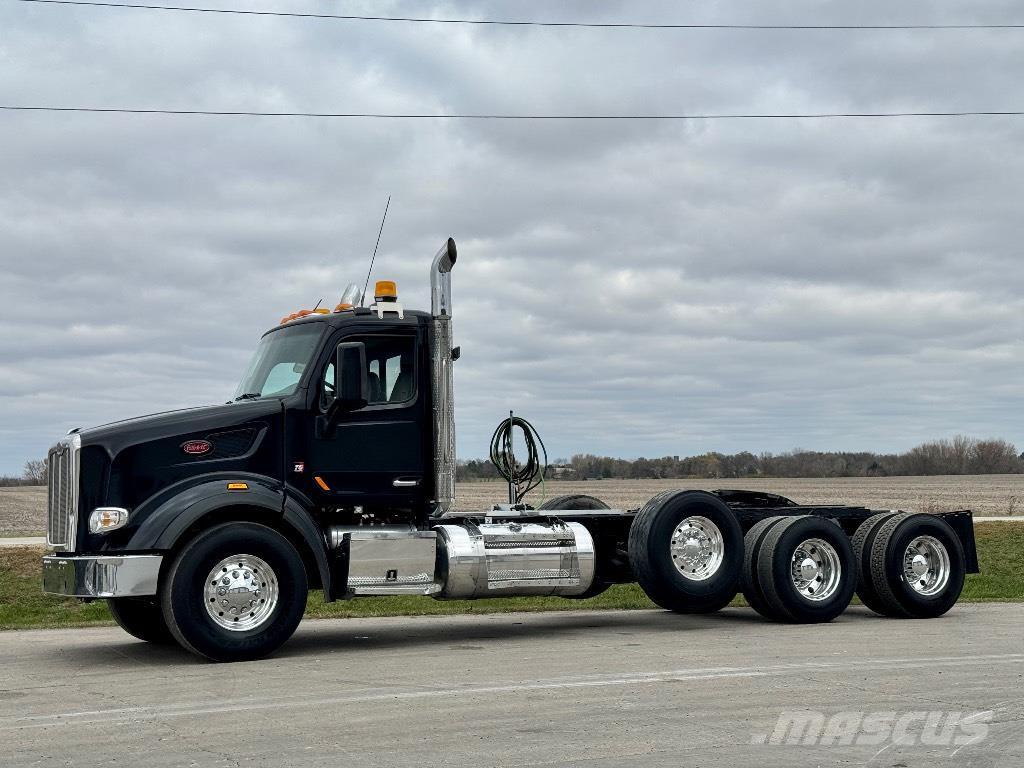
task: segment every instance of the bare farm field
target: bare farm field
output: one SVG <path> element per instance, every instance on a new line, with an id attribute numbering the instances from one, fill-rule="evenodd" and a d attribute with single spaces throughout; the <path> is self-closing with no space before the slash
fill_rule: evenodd
<path id="1" fill-rule="evenodd" d="M 961 476 L 925 476 L 870 478 L 788 478 L 632 480 L 549 481 L 544 488 L 547 496 L 581 493 L 598 497 L 614 508 L 638 508 L 657 492 L 673 488 L 757 490 L 780 494 L 802 504 L 841 504 L 860 505 L 875 509 L 896 509 L 931 512 L 970 509 L 978 516 L 1003 516 L 1024 514 L 1024 475 L 991 475 Z M 459 484 L 457 505 L 460 510 L 484 509 L 492 503 L 506 500 L 507 492 L 503 482 L 486 481 Z M 541 498 L 539 488 L 531 494 L 530 501 L 537 506 Z"/>
<path id="2" fill-rule="evenodd" d="M 614 508 L 637 508 L 655 493 L 668 488 L 692 488 L 703 489 L 734 488 L 778 493 L 804 504 L 855 504 L 877 509 L 899 509 L 931 512 L 958 509 L 971 509 L 979 516 L 1024 515 L 1024 475 L 982 475 L 867 478 L 796 478 L 630 480 L 550 481 L 543 487 L 547 497 L 572 493 L 583 493 L 599 497 Z M 46 494 L 44 487 L 0 488 L 0 536 L 39 535 L 45 530 Z M 506 499 L 505 486 L 499 481 L 459 483 L 457 507 L 462 511 L 481 510 Z M 542 497 L 540 487 L 529 497 L 532 503 L 538 505 Z"/>

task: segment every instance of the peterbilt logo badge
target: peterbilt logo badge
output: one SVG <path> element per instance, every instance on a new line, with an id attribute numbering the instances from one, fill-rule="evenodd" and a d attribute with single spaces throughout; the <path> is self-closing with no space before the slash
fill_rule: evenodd
<path id="1" fill-rule="evenodd" d="M 202 455 L 208 453 L 213 449 L 213 445 L 209 441 L 203 440 L 191 440 L 184 442 L 181 446 L 181 450 L 185 453 L 191 455 Z"/>

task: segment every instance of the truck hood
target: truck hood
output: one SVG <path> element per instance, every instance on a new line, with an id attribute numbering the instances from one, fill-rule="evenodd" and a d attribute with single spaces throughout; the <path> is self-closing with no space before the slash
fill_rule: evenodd
<path id="1" fill-rule="evenodd" d="M 142 443 L 157 441 L 181 435 L 188 435 L 214 430 L 228 429 L 264 418 L 269 418 L 281 412 L 282 406 L 281 399 L 268 398 L 169 411 L 113 422 L 79 431 L 83 446 L 102 446 L 110 456 L 114 456 L 126 448 Z"/>

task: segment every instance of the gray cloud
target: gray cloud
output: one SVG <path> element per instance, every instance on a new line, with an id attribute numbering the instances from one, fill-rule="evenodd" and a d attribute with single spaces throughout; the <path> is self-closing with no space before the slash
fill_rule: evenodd
<path id="1" fill-rule="evenodd" d="M 537 423 L 553 454 L 592 451 L 627 456 L 795 447 L 901 450 L 922 439 L 964 432 L 1024 441 L 1018 417 L 1024 356 L 1024 272 L 1020 264 L 1024 121 L 1005 118 L 822 121 L 545 123 L 332 121 L 6 113 L 0 116 L 0 472 L 15 472 L 69 427 L 227 398 L 258 335 L 289 310 L 336 298 L 347 281 L 362 280 L 385 197 L 395 195 L 375 273 L 397 279 L 407 306 L 427 304 L 426 262 L 446 235 L 455 235 L 462 255 L 455 279 L 460 454 L 483 456 L 491 427 L 510 406 Z M 5 5 L 0 10 L 0 102 L 174 108 L 589 113 L 1016 108 L 1024 54 L 1019 32 L 652 32 L 355 24 Z M 516 17 L 796 23 L 1016 21 L 1014 3 L 868 5 L 841 3 L 748 5 L 517 3 Z M 431 7 L 440 16 L 510 17 L 502 4 L 456 3 Z M 352 10 L 427 13 L 423 4 L 353 4 Z"/>

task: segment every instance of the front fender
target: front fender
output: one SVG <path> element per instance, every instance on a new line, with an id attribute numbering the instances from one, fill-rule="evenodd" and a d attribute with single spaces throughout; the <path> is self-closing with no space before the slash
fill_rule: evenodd
<path id="1" fill-rule="evenodd" d="M 332 600 L 330 568 L 326 540 L 320 528 L 308 511 L 295 498 L 287 497 L 277 481 L 262 476 L 233 473 L 233 481 L 244 481 L 249 487 L 245 490 L 228 490 L 224 479 L 205 481 L 161 501 L 159 505 L 149 513 L 123 549 L 133 551 L 172 551 L 194 527 L 205 522 L 214 525 L 222 521 L 219 510 L 225 510 L 223 520 L 241 519 L 236 515 L 228 513 L 231 508 L 247 507 L 259 510 L 263 517 L 281 527 L 289 528 L 306 546 L 314 559 L 327 600 Z"/>

